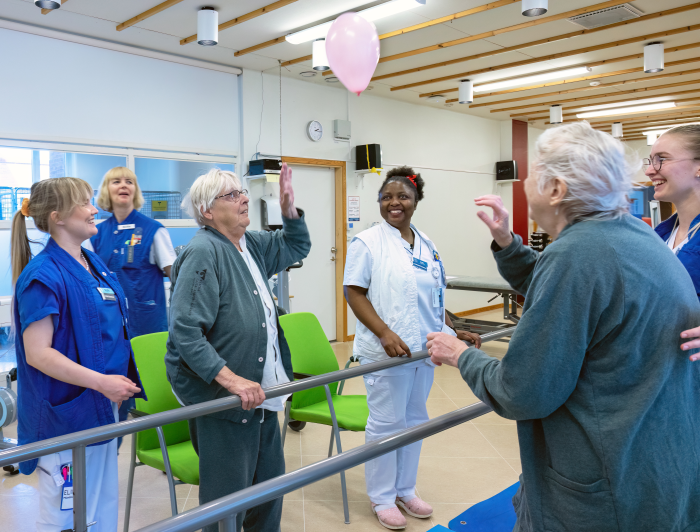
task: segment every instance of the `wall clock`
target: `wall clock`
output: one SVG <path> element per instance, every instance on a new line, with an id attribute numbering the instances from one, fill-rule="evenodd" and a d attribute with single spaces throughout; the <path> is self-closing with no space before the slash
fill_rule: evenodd
<path id="1" fill-rule="evenodd" d="M 321 140 L 323 133 L 323 128 L 320 122 L 313 120 L 308 123 L 307 128 L 307 134 L 311 140 L 317 142 Z"/>

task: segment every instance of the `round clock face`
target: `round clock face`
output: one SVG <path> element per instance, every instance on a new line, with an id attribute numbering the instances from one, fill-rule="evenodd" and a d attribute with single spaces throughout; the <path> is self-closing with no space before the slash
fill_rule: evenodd
<path id="1" fill-rule="evenodd" d="M 317 142 L 321 140 L 323 134 L 323 130 L 322 126 L 319 121 L 314 121 L 309 122 L 307 127 L 307 131 L 309 138 L 313 141 Z"/>

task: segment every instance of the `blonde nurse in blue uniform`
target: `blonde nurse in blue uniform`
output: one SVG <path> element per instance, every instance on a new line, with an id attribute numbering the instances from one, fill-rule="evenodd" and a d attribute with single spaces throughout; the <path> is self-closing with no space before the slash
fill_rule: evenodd
<path id="1" fill-rule="evenodd" d="M 90 204 L 92 189 L 86 181 L 67 177 L 44 180 L 33 185 L 30 194 L 13 220 L 11 249 L 13 281 L 15 288 L 13 307 L 18 371 L 18 438 L 21 445 L 115 423 L 119 404 L 133 397 L 145 398 L 131 349 L 126 300 L 117 279 L 97 255 L 81 247 L 81 243 L 97 232 L 94 217 L 98 210 Z M 68 450 L 20 463 L 20 471 L 27 475 L 38 470 L 39 509 L 36 532 L 59 532 L 73 528 L 72 498 L 63 496 L 72 484 L 72 452 Z M 111 439 L 86 448 L 87 518 L 91 532 L 116 532 L 118 515 L 117 441 Z M 44 250 L 32 258 L 26 227 L 26 217 L 32 217 L 37 228 L 50 235 Z"/>
<path id="2" fill-rule="evenodd" d="M 423 199 L 424 180 L 409 167 L 399 167 L 388 172 L 379 192 L 380 213 L 384 222 L 360 233 L 353 239 L 348 249 L 344 279 L 345 297 L 358 320 L 353 350 L 363 364 L 411 354 L 425 348 L 428 333 L 445 331 L 480 346 L 480 337 L 464 332 L 455 333 L 445 312 L 444 300 L 446 284 L 445 271 L 438 251 L 430 239 L 410 223 L 419 201 Z M 433 382 L 434 366 L 428 359 L 364 376 L 370 412 L 366 429 L 366 441 L 370 442 L 429 420 L 426 403 Z M 415 492 L 421 441 L 365 463 L 366 486 L 373 510 L 382 526 L 391 529 L 403 529 L 408 524 L 399 507 L 412 517 L 423 519 L 432 516 L 432 507 L 418 497 Z"/>

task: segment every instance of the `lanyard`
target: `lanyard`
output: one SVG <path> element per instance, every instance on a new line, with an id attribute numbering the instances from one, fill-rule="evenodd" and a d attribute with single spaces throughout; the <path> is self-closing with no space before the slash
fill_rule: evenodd
<path id="1" fill-rule="evenodd" d="M 688 242 L 694 237 L 700 227 L 700 222 L 688 230 L 687 238 Z M 670 243 L 671 238 L 673 238 L 675 232 L 678 227 L 679 221 L 678 215 L 675 221 L 673 228 L 667 244 Z"/>

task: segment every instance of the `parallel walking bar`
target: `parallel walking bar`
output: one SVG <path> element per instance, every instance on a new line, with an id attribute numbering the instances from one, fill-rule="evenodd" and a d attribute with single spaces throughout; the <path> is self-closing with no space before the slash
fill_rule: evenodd
<path id="1" fill-rule="evenodd" d="M 459 409 L 406 430 L 372 442 L 281 476 L 265 481 L 203 505 L 189 511 L 142 528 L 135 532 L 191 532 L 213 523 L 222 522 L 229 516 L 246 510 L 322 479 L 336 474 L 392 451 L 490 412 L 492 408 L 481 402 Z"/>

